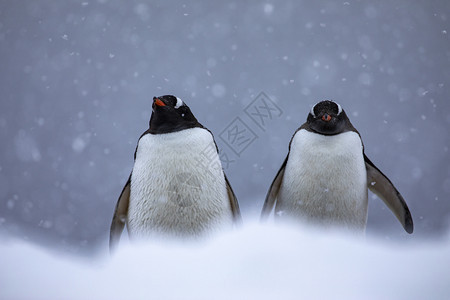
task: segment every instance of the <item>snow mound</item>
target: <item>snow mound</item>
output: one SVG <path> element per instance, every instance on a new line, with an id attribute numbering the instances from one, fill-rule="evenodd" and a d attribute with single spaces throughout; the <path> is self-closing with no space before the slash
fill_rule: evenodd
<path id="1" fill-rule="evenodd" d="M 3 243 L 0 247 L 0 299 L 7 299 L 315 299 L 448 299 L 450 292 L 448 281 L 450 273 L 450 240 L 428 243 L 417 242 L 401 245 L 372 238 L 362 239 L 335 234 L 327 234 L 286 226 L 250 224 L 234 231 L 226 233 L 208 242 L 184 244 L 158 242 L 149 244 L 125 245 L 113 256 L 89 263 L 66 257 L 55 257 L 46 250 L 21 242 Z"/>

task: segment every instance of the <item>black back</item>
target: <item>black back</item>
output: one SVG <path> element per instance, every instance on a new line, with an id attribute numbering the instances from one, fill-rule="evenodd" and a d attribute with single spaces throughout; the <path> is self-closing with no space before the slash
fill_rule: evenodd
<path id="1" fill-rule="evenodd" d="M 197 120 L 187 105 L 176 97 L 171 95 L 166 95 L 158 97 L 153 97 L 152 112 L 149 124 L 149 128 L 145 133 L 158 134 L 170 133 L 197 127 L 204 128 Z"/>

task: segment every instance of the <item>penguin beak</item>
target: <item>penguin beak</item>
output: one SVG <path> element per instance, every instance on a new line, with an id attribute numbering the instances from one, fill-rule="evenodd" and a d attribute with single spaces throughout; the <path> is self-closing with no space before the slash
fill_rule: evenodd
<path id="1" fill-rule="evenodd" d="M 322 120 L 328 122 L 332 119 L 331 115 L 330 115 L 326 113 L 322 116 Z"/>
<path id="2" fill-rule="evenodd" d="M 157 106 L 166 106 L 166 104 L 160 99 L 156 97 L 154 97 L 153 100 L 154 101 L 153 104 Z"/>

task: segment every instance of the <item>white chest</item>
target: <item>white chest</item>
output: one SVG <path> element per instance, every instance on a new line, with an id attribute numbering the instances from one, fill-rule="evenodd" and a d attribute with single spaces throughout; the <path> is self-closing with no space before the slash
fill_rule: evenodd
<path id="1" fill-rule="evenodd" d="M 306 221 L 327 226 L 334 225 L 341 225 L 348 228 L 358 228 L 364 230 L 367 218 L 367 178 L 361 140 L 358 134 L 354 132 L 347 132 L 333 136 L 325 136 L 304 130 L 299 130 L 292 140 L 289 157 L 279 195 L 276 209 L 277 217 L 286 215 Z"/>
<path id="2" fill-rule="evenodd" d="M 222 169 L 211 134 L 206 129 L 194 128 L 172 133 L 155 135 L 147 134 L 140 139 L 137 150 L 135 164 L 132 172 L 130 198 L 128 217 L 128 228 L 130 237 L 147 237 L 153 234 L 159 234 L 177 236 L 199 236 L 218 229 L 226 223 L 232 223 L 231 210 L 226 190 L 226 186 Z"/>

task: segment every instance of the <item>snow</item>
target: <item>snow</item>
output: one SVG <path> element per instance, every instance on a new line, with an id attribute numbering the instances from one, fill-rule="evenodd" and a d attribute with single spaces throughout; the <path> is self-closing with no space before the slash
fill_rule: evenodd
<path id="1" fill-rule="evenodd" d="M 272 4 L 267 3 L 265 4 L 264 5 L 264 13 L 267 15 L 271 15 L 273 13 L 274 7 Z"/>
<path id="2" fill-rule="evenodd" d="M 220 98 L 224 97 L 226 93 L 226 89 L 224 85 L 219 83 L 217 83 L 213 85 L 211 91 L 212 89 L 212 94 L 216 97 Z"/>
<path id="3" fill-rule="evenodd" d="M 373 80 L 371 75 L 368 73 L 363 72 L 358 76 L 358 80 L 360 84 L 365 85 L 371 85 Z"/>
<path id="4" fill-rule="evenodd" d="M 77 137 L 73 140 L 72 144 L 72 148 L 75 152 L 80 153 L 85 149 L 86 145 L 86 141 L 82 138 L 81 137 Z"/>
<path id="5" fill-rule="evenodd" d="M 15 139 L 16 153 L 19 160 L 23 162 L 27 162 L 31 161 L 38 162 L 41 160 L 41 154 L 36 142 L 33 137 L 28 134 L 23 130 L 20 130 L 16 136 Z"/>
<path id="6" fill-rule="evenodd" d="M 9 299 L 300 299 L 448 299 L 450 288 L 448 281 L 450 273 L 450 239 L 424 244 L 419 242 L 400 244 L 372 238 L 360 239 L 336 233 L 326 233 L 284 225 L 277 225 L 252 223 L 231 232 L 227 232 L 208 242 L 185 244 L 163 241 L 134 245 L 124 244 L 113 257 L 105 257 L 91 261 L 86 261 L 56 254 L 24 242 L 7 240 L 0 245 L 0 261 L 2 268 L 0 275 L 0 298 Z"/>

